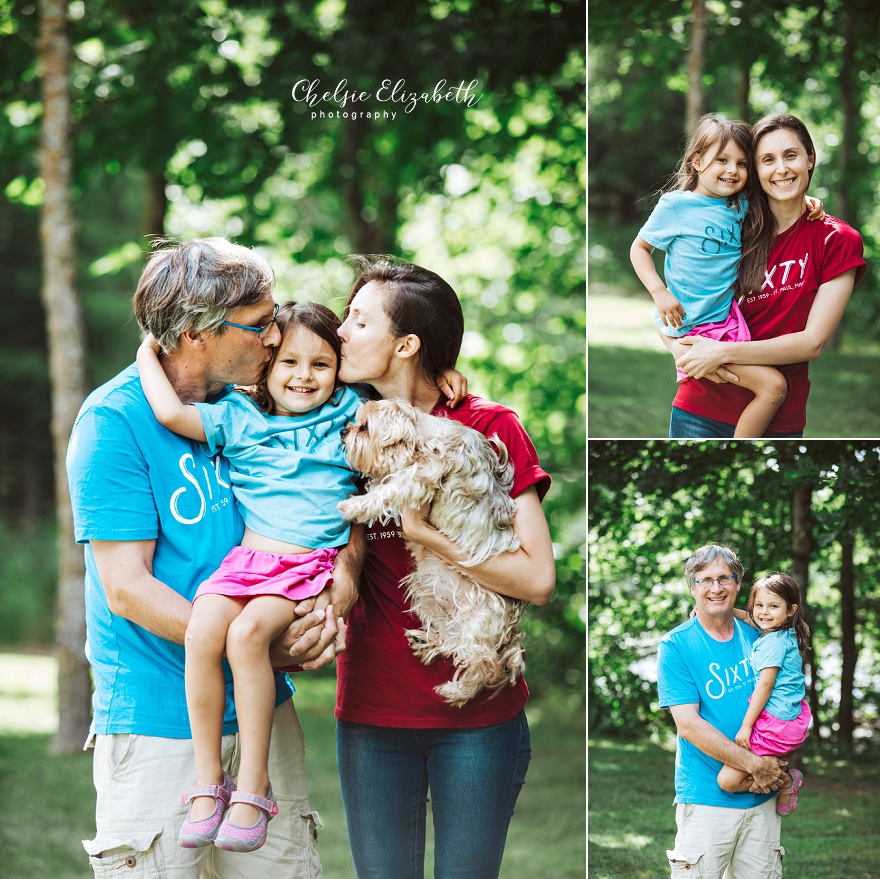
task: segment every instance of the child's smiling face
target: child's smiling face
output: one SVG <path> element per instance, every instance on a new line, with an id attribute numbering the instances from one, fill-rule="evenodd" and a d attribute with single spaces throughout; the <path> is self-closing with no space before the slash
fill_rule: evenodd
<path id="1" fill-rule="evenodd" d="M 286 332 L 277 353 L 267 379 L 267 388 L 273 400 L 273 414 L 296 417 L 319 407 L 331 397 L 335 389 L 338 364 L 336 355 L 329 343 L 304 326 L 297 324 Z"/>
<path id="2" fill-rule="evenodd" d="M 732 139 L 719 150 L 717 144 L 711 147 L 701 156 L 694 160 L 694 167 L 699 175 L 695 193 L 709 197 L 725 199 L 741 191 L 745 185 L 748 177 L 748 158 Z"/>
<path id="3" fill-rule="evenodd" d="M 751 614 L 756 624 L 764 631 L 768 631 L 776 629 L 783 625 L 796 611 L 797 606 L 788 607 L 785 600 L 780 596 L 766 588 L 759 588 L 754 596 Z"/>

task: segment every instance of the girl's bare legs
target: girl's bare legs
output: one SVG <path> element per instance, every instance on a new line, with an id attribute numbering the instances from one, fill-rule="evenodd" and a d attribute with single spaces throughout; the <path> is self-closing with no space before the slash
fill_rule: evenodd
<path id="1" fill-rule="evenodd" d="M 271 730 L 274 715 L 276 690 L 269 655 L 269 645 L 294 621 L 296 602 L 277 596 L 259 596 L 252 599 L 229 627 L 226 644 L 227 655 L 233 674 L 235 697 L 241 744 L 241 756 L 237 785 L 238 790 L 266 797 L 269 785 L 268 760 Z M 242 827 L 250 827 L 259 819 L 259 810 L 243 802 L 232 805 L 230 817 L 232 823 Z"/>
<path id="2" fill-rule="evenodd" d="M 207 594 L 199 597 L 193 607 L 185 638 L 186 657 L 185 670 L 185 687 L 196 763 L 196 786 L 222 784 L 221 746 L 223 717 L 226 699 L 226 691 L 222 662 L 229 626 L 242 611 L 242 601 L 219 595 Z M 215 801 L 209 797 L 199 797 L 191 801 L 190 819 L 196 821 L 210 816 L 215 808 Z"/>
<path id="3" fill-rule="evenodd" d="M 742 413 L 737 423 L 734 438 L 761 438 L 787 395 L 787 384 L 785 378 L 780 371 L 770 366 L 738 365 L 731 366 L 739 379 L 738 386 L 743 387 L 753 392 L 755 396 Z"/>

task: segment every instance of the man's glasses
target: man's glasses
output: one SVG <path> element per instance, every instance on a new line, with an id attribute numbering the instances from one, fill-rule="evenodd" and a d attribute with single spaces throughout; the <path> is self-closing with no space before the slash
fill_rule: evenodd
<path id="1" fill-rule="evenodd" d="M 234 327 L 244 330 L 258 333 L 261 337 L 275 321 L 279 308 L 279 304 L 275 302 L 272 318 L 265 324 L 261 326 L 255 326 L 239 324 L 229 321 L 223 321 L 222 325 Z"/>
<path id="2" fill-rule="evenodd" d="M 714 583 L 716 583 L 723 588 L 731 585 L 736 582 L 734 577 L 725 575 L 720 577 L 714 578 L 708 577 L 700 579 L 694 579 L 695 584 L 704 589 L 711 588 Z"/>

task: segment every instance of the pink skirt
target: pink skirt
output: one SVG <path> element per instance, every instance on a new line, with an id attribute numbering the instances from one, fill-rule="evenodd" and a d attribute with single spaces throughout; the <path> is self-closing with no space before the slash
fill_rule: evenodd
<path id="1" fill-rule="evenodd" d="M 746 322 L 738 304 L 734 298 L 731 304 L 729 315 L 725 321 L 700 325 L 698 325 L 685 336 L 702 336 L 721 341 L 741 342 L 751 340 L 751 336 Z M 687 374 L 677 369 L 677 380 L 681 382 L 689 379 Z"/>
<path id="2" fill-rule="evenodd" d="M 264 595 L 274 595 L 296 601 L 315 596 L 332 582 L 333 566 L 337 549 L 318 549 L 302 554 L 278 554 L 237 546 L 229 552 L 216 572 L 199 586 L 193 601 L 206 594 L 215 594 L 238 598 L 251 598 Z"/>
<path id="3" fill-rule="evenodd" d="M 811 722 L 811 711 L 806 701 L 802 700 L 800 713 L 797 718 L 789 721 L 781 720 L 763 710 L 753 725 L 750 742 L 752 752 L 760 756 L 778 756 L 789 753 L 802 745 L 806 740 Z"/>

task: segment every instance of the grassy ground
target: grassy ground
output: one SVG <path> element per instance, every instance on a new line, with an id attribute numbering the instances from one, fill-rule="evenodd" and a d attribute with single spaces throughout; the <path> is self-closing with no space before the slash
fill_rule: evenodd
<path id="1" fill-rule="evenodd" d="M 600 292 L 591 292 L 589 300 L 588 430 L 591 438 L 666 437 L 672 401 L 676 386 L 673 362 L 657 336 L 652 319 L 653 308 L 648 296 L 628 296 L 606 287 Z M 880 433 L 880 356 L 845 349 L 840 352 L 827 350 L 809 367 L 812 385 L 808 406 L 805 437 L 840 438 L 877 437 Z"/>
<path id="2" fill-rule="evenodd" d="M 48 658 L 0 654 L 0 773 L 5 795 L 0 800 L 0 876 L 4 879 L 84 879 L 91 875 L 80 840 L 93 836 L 94 801 L 90 755 L 51 756 L 48 751 L 49 733 L 54 727 L 54 662 Z M 584 875 L 586 793 L 584 781 L 584 711 L 567 708 L 562 699 L 549 697 L 531 704 L 528 715 L 532 729 L 533 758 L 510 832 L 500 879 L 581 879 Z M 310 796 L 324 823 L 318 843 L 326 879 L 353 879 L 335 760 L 334 678 L 327 675 L 298 675 L 297 709 L 306 735 Z M 428 879 L 432 876 L 429 851 Z"/>
<path id="3" fill-rule="evenodd" d="M 666 879 L 670 873 L 664 852 L 673 845 L 675 833 L 673 798 L 674 754 L 653 745 L 624 743 L 608 740 L 589 740 L 589 810 L 588 877 L 592 879 Z M 805 783 L 797 811 L 783 821 L 782 842 L 785 849 L 784 876 L 804 879 L 880 879 L 880 851 L 877 844 L 877 828 L 880 824 L 880 766 L 860 763 L 832 763 L 809 757 L 805 762 Z"/>

